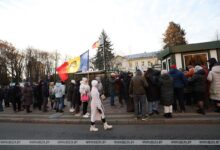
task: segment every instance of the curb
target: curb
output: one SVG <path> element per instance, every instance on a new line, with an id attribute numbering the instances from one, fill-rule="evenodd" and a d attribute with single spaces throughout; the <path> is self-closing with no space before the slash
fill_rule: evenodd
<path id="1" fill-rule="evenodd" d="M 107 119 L 108 123 L 115 125 L 142 125 L 161 124 L 220 124 L 220 118 L 174 118 L 170 119 L 154 118 L 150 118 L 146 120 L 142 121 L 143 120 L 127 119 L 115 119 L 111 118 L 113 119 Z M 52 119 L 44 118 L 46 119 L 38 118 L 0 118 L 0 122 L 3 123 L 3 122 L 12 123 L 36 123 L 55 124 L 74 124 L 78 125 L 83 124 L 90 124 L 90 120 L 88 119 L 59 119 Z M 101 123 L 101 121 L 97 121 L 97 124 Z"/>

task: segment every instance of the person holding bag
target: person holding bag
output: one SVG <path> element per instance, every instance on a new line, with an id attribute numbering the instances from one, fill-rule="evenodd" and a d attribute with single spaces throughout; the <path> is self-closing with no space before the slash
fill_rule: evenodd
<path id="1" fill-rule="evenodd" d="M 79 92 L 80 90 L 81 99 L 83 106 L 83 118 L 89 118 L 89 113 L 87 111 L 88 104 L 90 97 L 89 99 L 90 93 L 90 86 L 88 84 L 88 79 L 84 77 L 83 77 L 80 83 L 80 88 Z"/>

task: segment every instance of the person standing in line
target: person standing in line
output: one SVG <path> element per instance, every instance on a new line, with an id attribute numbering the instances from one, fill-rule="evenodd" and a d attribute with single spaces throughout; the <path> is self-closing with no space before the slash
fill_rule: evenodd
<path id="1" fill-rule="evenodd" d="M 146 91 L 145 91 L 148 86 L 148 84 L 144 77 L 142 76 L 142 72 L 139 70 L 137 70 L 136 75 L 131 80 L 129 88 L 129 93 L 131 97 L 132 95 L 134 100 L 135 106 L 135 113 L 136 119 L 138 119 L 140 118 L 139 113 L 140 112 L 142 120 L 146 120 L 147 116 L 146 115 Z M 140 108 L 139 106 L 141 106 L 141 110 Z"/>
<path id="2" fill-rule="evenodd" d="M 55 109 L 54 108 L 55 98 L 54 86 L 54 82 L 50 82 L 49 89 L 49 96 L 51 104 L 51 110 Z"/>
<path id="3" fill-rule="evenodd" d="M 220 62 L 218 63 L 216 63 L 212 68 L 208 75 L 207 79 L 210 83 L 210 91 L 209 89 L 210 95 L 210 99 L 214 101 L 216 106 L 216 108 L 215 112 L 220 112 Z"/>
<path id="4" fill-rule="evenodd" d="M 117 86 L 115 86 L 118 79 L 117 77 L 116 79 L 116 74 L 115 73 L 111 73 L 111 75 L 109 81 L 109 88 L 110 98 L 110 102 L 111 106 L 115 106 L 114 101 L 116 95 L 116 91 L 115 87 Z"/>
<path id="5" fill-rule="evenodd" d="M 161 85 L 160 91 L 161 95 L 160 96 L 161 101 L 164 107 L 164 117 L 167 118 L 172 118 L 172 114 L 173 110 L 172 106 L 173 100 L 173 92 L 174 94 L 173 89 L 174 91 L 173 86 L 173 80 L 171 76 L 169 75 L 167 70 L 163 70 L 162 69 L 161 74 L 159 81 L 160 87 Z"/>
<path id="6" fill-rule="evenodd" d="M 91 97 L 91 122 L 90 131 L 94 131 L 94 132 L 98 131 L 98 128 L 95 127 L 95 121 L 98 120 L 102 120 L 104 127 L 105 130 L 112 129 L 112 125 L 108 125 L 106 121 L 104 112 L 104 108 L 101 101 L 100 96 L 100 94 L 98 88 L 98 81 L 96 80 L 94 80 L 90 83 L 92 84 Z"/>
<path id="7" fill-rule="evenodd" d="M 84 77 L 83 77 L 80 83 L 82 84 L 80 84 L 80 88 L 79 92 L 80 90 L 81 99 L 83 106 L 83 118 L 89 118 L 89 113 L 87 111 L 88 103 L 90 99 L 90 86 L 88 84 L 88 79 Z"/>
<path id="8" fill-rule="evenodd" d="M 73 115 L 77 117 L 81 116 L 80 111 L 81 102 L 80 97 L 80 91 L 79 93 L 80 85 L 80 80 L 79 80 L 77 81 L 76 82 L 76 83 L 74 87 L 73 103 L 74 106 L 75 104 L 75 109 L 74 107 L 75 111 L 75 115 Z"/>
<path id="9" fill-rule="evenodd" d="M 43 104 L 43 112 L 48 112 L 47 107 L 48 103 L 49 91 L 49 86 L 47 81 L 45 80 L 46 81 L 42 82 L 43 86 L 42 84 L 42 90 Z"/>
<path id="10" fill-rule="evenodd" d="M 187 84 L 187 79 L 184 75 L 183 72 L 179 71 L 176 66 L 177 65 L 172 65 L 171 64 L 169 73 L 173 79 L 174 89 L 174 100 L 173 107 L 174 111 L 177 111 L 177 98 L 179 103 L 180 108 L 180 112 L 184 113 L 186 110 L 185 111 L 184 96 L 184 88 Z"/>
<path id="11" fill-rule="evenodd" d="M 149 116 L 152 116 L 154 113 L 158 115 L 159 113 L 158 108 L 160 97 L 160 90 L 159 81 L 160 71 L 155 70 L 151 68 L 149 68 L 145 74 L 145 78 L 148 84 L 148 88 L 146 89 L 148 105 L 148 110 Z"/>
<path id="12" fill-rule="evenodd" d="M 197 113 L 199 113 L 205 115 L 204 103 L 205 99 L 205 95 L 207 84 L 206 86 L 207 82 L 205 72 L 201 66 L 197 65 L 196 67 L 195 65 L 195 72 L 191 79 L 189 79 L 189 83 L 191 83 L 193 88 L 193 91 L 194 99 L 197 103 L 199 110 L 198 108 Z"/>
<path id="13" fill-rule="evenodd" d="M 61 112 L 62 113 L 63 112 L 62 108 L 62 104 L 61 100 L 62 102 L 63 91 L 62 86 L 60 82 L 57 82 L 55 85 L 54 91 L 55 93 L 55 106 L 56 112 Z"/>
<path id="14" fill-rule="evenodd" d="M 75 83 L 76 85 L 75 80 L 71 80 L 71 81 L 68 87 L 67 92 L 67 101 L 70 102 L 70 108 L 69 112 L 73 113 L 75 110 L 75 105 L 73 97 L 74 99 L 74 93 Z"/>
<path id="15" fill-rule="evenodd" d="M 32 88 L 28 82 L 26 82 L 23 89 L 23 97 L 24 103 L 26 110 L 27 113 L 31 113 L 33 111 L 30 111 L 30 105 L 34 104 L 33 103 L 33 92 Z"/>
<path id="16" fill-rule="evenodd" d="M 21 103 L 22 93 L 21 88 L 19 84 L 20 83 L 16 83 L 14 87 L 13 88 L 13 97 L 12 101 L 13 107 L 14 112 L 19 111 L 21 111 Z"/>
<path id="17" fill-rule="evenodd" d="M 3 103 L 4 95 L 2 87 L 0 85 L 0 112 L 4 111 L 2 103 Z"/>

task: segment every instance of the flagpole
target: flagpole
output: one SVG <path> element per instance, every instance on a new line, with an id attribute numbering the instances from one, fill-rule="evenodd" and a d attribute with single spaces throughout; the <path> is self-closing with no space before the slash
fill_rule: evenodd
<path id="1" fill-rule="evenodd" d="M 104 57 L 103 55 L 104 59 L 104 72 L 106 70 L 106 66 L 105 53 L 105 45 L 104 41 L 105 43 L 104 36 L 102 34 L 103 46 L 103 53 Z"/>

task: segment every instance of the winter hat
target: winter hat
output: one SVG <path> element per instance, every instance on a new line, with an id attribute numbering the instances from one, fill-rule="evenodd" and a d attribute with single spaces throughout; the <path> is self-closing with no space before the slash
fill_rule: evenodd
<path id="1" fill-rule="evenodd" d="M 71 83 L 75 84 L 76 83 L 75 80 L 71 80 Z"/>
<path id="2" fill-rule="evenodd" d="M 217 63 L 217 60 L 215 58 L 211 58 L 207 61 L 211 64 L 213 64 Z"/>
<path id="3" fill-rule="evenodd" d="M 96 80 L 92 80 L 91 85 L 93 86 L 91 87 L 96 87 L 98 85 L 98 81 Z"/>
<path id="4" fill-rule="evenodd" d="M 82 80 L 83 82 L 87 82 L 89 80 L 85 77 L 83 77 Z"/>
<path id="5" fill-rule="evenodd" d="M 170 68 L 175 69 L 177 68 L 176 65 L 177 64 L 174 64 L 170 66 Z"/>
<path id="6" fill-rule="evenodd" d="M 196 66 L 195 67 L 195 72 L 199 72 L 197 71 L 204 69 L 200 66 L 198 65 Z"/>
<path id="7" fill-rule="evenodd" d="M 116 76 L 116 74 L 115 73 L 111 73 L 111 76 Z"/>
<path id="8" fill-rule="evenodd" d="M 162 70 L 161 73 L 161 75 L 166 74 L 168 74 L 168 71 L 166 70 Z"/>

